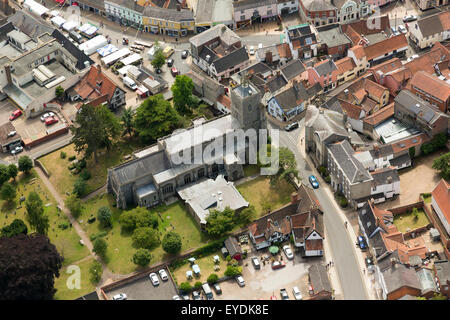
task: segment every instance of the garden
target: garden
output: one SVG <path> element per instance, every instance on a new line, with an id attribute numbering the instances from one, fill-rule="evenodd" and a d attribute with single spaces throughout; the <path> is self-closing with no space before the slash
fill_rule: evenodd
<path id="1" fill-rule="evenodd" d="M 394 224 L 400 232 L 404 233 L 422 227 L 427 226 L 430 222 L 423 209 L 418 209 L 414 208 L 406 213 L 394 216 Z"/>

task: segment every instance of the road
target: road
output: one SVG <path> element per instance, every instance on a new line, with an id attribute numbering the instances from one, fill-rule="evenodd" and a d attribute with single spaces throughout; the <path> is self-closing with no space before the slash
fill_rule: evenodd
<path id="1" fill-rule="evenodd" d="M 367 300 L 368 298 L 359 267 L 358 261 L 354 249 L 354 244 L 348 235 L 347 230 L 344 226 L 341 218 L 335 205 L 334 199 L 331 199 L 325 190 L 326 187 L 322 186 L 318 189 L 314 190 L 315 194 L 321 205 L 324 211 L 324 222 L 327 235 L 331 249 L 334 263 L 339 277 L 343 295 L 345 300 Z M 315 174 L 305 159 L 299 148 L 301 135 L 301 131 L 304 126 L 304 119 L 300 123 L 300 128 L 290 132 L 280 130 L 280 146 L 288 147 L 295 154 L 301 179 L 307 183 L 309 175 Z M 275 128 L 269 123 L 269 128 Z"/>

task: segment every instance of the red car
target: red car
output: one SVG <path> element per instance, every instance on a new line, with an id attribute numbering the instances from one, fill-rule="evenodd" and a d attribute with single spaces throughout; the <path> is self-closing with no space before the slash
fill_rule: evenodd
<path id="1" fill-rule="evenodd" d="M 286 266 L 285 262 L 283 261 L 274 261 L 272 264 L 272 268 L 273 270 L 280 269 Z"/>
<path id="2" fill-rule="evenodd" d="M 9 118 L 10 121 L 12 121 L 16 119 L 20 116 L 22 115 L 22 111 L 19 109 L 18 109 L 13 112 L 11 114 Z"/>
<path id="3" fill-rule="evenodd" d="M 172 76 L 177 77 L 175 76 L 179 75 L 179 72 L 176 67 L 172 67 L 171 70 Z"/>
<path id="4" fill-rule="evenodd" d="M 48 126 L 58 122 L 58 119 L 54 117 L 47 117 L 45 120 L 45 125 Z"/>

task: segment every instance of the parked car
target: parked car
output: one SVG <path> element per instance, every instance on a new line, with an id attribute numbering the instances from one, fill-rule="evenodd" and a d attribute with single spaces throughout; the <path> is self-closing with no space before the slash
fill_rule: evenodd
<path id="1" fill-rule="evenodd" d="M 164 269 L 160 269 L 162 270 L 159 270 L 159 274 L 160 276 L 163 281 L 167 281 L 168 280 L 168 276 L 165 270 Z"/>
<path id="2" fill-rule="evenodd" d="M 214 300 L 214 297 L 211 289 L 208 283 L 204 283 L 203 285 L 202 283 L 202 287 L 204 295 L 205 296 L 207 300 Z"/>
<path id="3" fill-rule="evenodd" d="M 40 119 L 43 123 L 44 122 L 46 118 L 50 117 L 54 117 L 56 115 L 52 112 L 47 112 L 49 113 L 46 113 L 40 117 Z"/>
<path id="4" fill-rule="evenodd" d="M 176 67 L 172 67 L 171 70 L 171 72 L 172 76 L 177 77 L 175 76 L 179 75 L 179 72 L 177 68 Z"/>
<path id="5" fill-rule="evenodd" d="M 157 273 L 151 273 L 149 276 L 149 277 L 151 281 L 154 286 L 158 286 L 159 284 L 159 280 L 156 274 Z"/>
<path id="6" fill-rule="evenodd" d="M 162 72 L 163 71 L 159 68 L 157 68 L 156 71 L 157 74 L 161 74 Z"/>
<path id="7" fill-rule="evenodd" d="M 249 49 L 248 53 L 251 55 L 254 55 L 255 54 L 255 50 L 254 46 L 250 46 Z"/>
<path id="8" fill-rule="evenodd" d="M 201 296 L 199 292 L 197 291 L 193 291 L 192 294 L 193 300 L 201 300 Z"/>
<path id="9" fill-rule="evenodd" d="M 392 35 L 393 34 L 395 36 L 399 35 L 400 33 L 400 31 L 399 33 L 393 25 L 391 28 Z"/>
<path id="10" fill-rule="evenodd" d="M 182 296 L 183 300 L 190 300 L 189 295 L 184 295 Z"/>
<path id="11" fill-rule="evenodd" d="M 314 175 L 310 175 L 312 176 L 309 176 L 309 181 L 314 189 L 320 188 L 319 187 L 319 183 L 317 179 Z"/>
<path id="12" fill-rule="evenodd" d="M 9 118 L 10 121 L 12 121 L 16 119 L 23 114 L 21 110 L 19 109 L 18 109 L 13 112 L 11 114 Z"/>
<path id="13" fill-rule="evenodd" d="M 23 147 L 21 146 L 17 146 L 11 150 L 11 154 L 14 155 L 19 153 L 23 151 Z"/>
<path id="14" fill-rule="evenodd" d="M 124 76 L 126 77 L 123 77 L 123 83 L 129 88 L 134 91 L 135 90 L 136 90 L 138 86 L 137 85 L 134 80 L 128 77 L 128 76 Z"/>
<path id="15" fill-rule="evenodd" d="M 287 289 L 282 288 L 281 290 L 280 288 L 280 295 L 282 300 L 289 300 L 289 296 L 286 290 Z"/>
<path id="16" fill-rule="evenodd" d="M 164 48 L 163 53 L 166 58 L 168 58 L 174 53 L 174 49 L 170 46 L 168 46 Z"/>
<path id="17" fill-rule="evenodd" d="M 409 22 L 411 22 L 417 20 L 417 16 L 413 15 L 408 15 L 404 17 L 403 20 L 404 23 Z"/>
<path id="18" fill-rule="evenodd" d="M 183 300 L 179 297 L 181 296 L 176 295 L 171 298 L 174 300 Z"/>
<path id="19" fill-rule="evenodd" d="M 401 25 L 399 25 L 397 29 L 398 29 L 398 31 L 404 34 L 408 33 L 407 32 L 407 28 L 406 30 L 405 26 Z"/>
<path id="20" fill-rule="evenodd" d="M 186 59 L 189 55 L 189 51 L 187 50 L 183 50 L 181 56 L 182 59 Z"/>
<path id="21" fill-rule="evenodd" d="M 172 59 L 168 59 L 167 61 L 167 65 L 168 67 L 172 67 L 174 63 L 174 60 Z"/>
<path id="22" fill-rule="evenodd" d="M 214 283 L 216 284 L 213 284 L 213 288 L 216 293 L 216 294 L 220 295 L 218 294 L 222 294 L 222 290 L 219 284 L 218 283 Z"/>
<path id="23" fill-rule="evenodd" d="M 411 56 L 407 59 L 407 62 L 410 62 L 419 57 L 419 55 L 417 54 L 415 54 Z"/>
<path id="24" fill-rule="evenodd" d="M 365 251 L 367 248 L 367 244 L 363 236 L 358 236 L 357 241 L 358 241 L 357 244 L 362 251 Z"/>
<path id="25" fill-rule="evenodd" d="M 113 300 L 127 300 L 127 295 L 124 293 L 120 293 L 118 294 L 117 294 L 113 296 Z"/>
<path id="26" fill-rule="evenodd" d="M 55 117 L 47 117 L 44 122 L 46 126 L 49 126 L 58 122 L 59 120 Z"/>
<path id="27" fill-rule="evenodd" d="M 260 263 L 258 257 L 252 257 L 251 260 L 253 265 L 255 269 L 260 269 Z"/>
<path id="28" fill-rule="evenodd" d="M 297 289 L 299 288 L 295 286 L 292 291 L 295 299 L 298 300 L 302 300 L 302 295 L 299 289 Z"/>
<path id="29" fill-rule="evenodd" d="M 292 251 L 290 246 L 289 245 L 285 245 L 284 247 L 283 245 L 283 250 L 286 256 L 289 260 L 292 260 L 294 257 L 294 255 Z"/>
<path id="30" fill-rule="evenodd" d="M 12 131 L 8 133 L 7 136 L 8 138 L 11 137 L 15 136 L 17 132 L 16 131 Z"/>
<path id="31" fill-rule="evenodd" d="M 236 279 L 236 281 L 240 287 L 244 287 L 245 286 L 245 282 L 242 276 L 238 276 L 234 279 Z"/>
<path id="32" fill-rule="evenodd" d="M 272 269 L 275 270 L 280 269 L 285 267 L 286 265 L 284 261 L 274 261 L 272 264 Z"/>
<path id="33" fill-rule="evenodd" d="M 366 266 L 374 265 L 373 260 L 371 257 L 366 257 L 365 260 Z"/>
<path id="34" fill-rule="evenodd" d="M 296 129 L 300 127 L 299 126 L 298 122 L 293 123 L 289 124 L 285 127 L 286 132 L 287 130 L 288 132 Z"/>

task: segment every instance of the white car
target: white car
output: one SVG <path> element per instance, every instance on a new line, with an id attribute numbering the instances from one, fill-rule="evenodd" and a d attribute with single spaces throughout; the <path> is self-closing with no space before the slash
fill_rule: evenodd
<path id="1" fill-rule="evenodd" d="M 249 53 L 250 55 L 254 55 L 255 54 L 255 50 L 254 46 L 250 46 L 249 49 Z"/>
<path id="2" fill-rule="evenodd" d="M 403 19 L 403 22 L 411 22 L 417 20 L 417 16 L 413 15 L 407 15 L 409 16 L 405 16 Z"/>
<path id="3" fill-rule="evenodd" d="M 15 147 L 12 151 L 11 149 L 11 154 L 14 155 L 19 153 L 23 151 L 23 147 L 22 146 L 19 146 Z"/>
<path id="4" fill-rule="evenodd" d="M 407 32 L 407 30 L 405 26 L 401 25 L 399 25 L 397 29 L 398 29 L 398 31 L 404 34 L 408 33 Z"/>
<path id="5" fill-rule="evenodd" d="M 113 296 L 113 300 L 127 300 L 127 295 L 124 293 L 119 293 L 121 294 L 117 294 Z"/>
<path id="6" fill-rule="evenodd" d="M 236 279 L 237 282 L 240 287 L 244 287 L 245 286 L 245 282 L 242 276 L 237 276 Z"/>
<path id="7" fill-rule="evenodd" d="M 302 296 L 300 290 L 299 291 L 298 287 L 293 287 L 293 290 L 292 291 L 294 296 L 296 300 L 302 300 Z"/>
<path id="8" fill-rule="evenodd" d="M 292 251 L 290 246 L 289 245 L 285 245 L 284 247 L 283 245 L 283 250 L 286 256 L 289 260 L 292 260 L 294 257 L 294 255 Z"/>
<path id="9" fill-rule="evenodd" d="M 407 59 L 407 62 L 410 62 L 419 57 L 419 55 L 415 54 L 411 56 Z"/>
<path id="10" fill-rule="evenodd" d="M 13 131 L 9 132 L 7 136 L 8 138 L 11 137 L 15 136 L 17 132 L 16 131 Z"/>
<path id="11" fill-rule="evenodd" d="M 48 112 L 50 113 L 46 113 L 40 117 L 41 122 L 44 122 L 46 118 L 55 116 L 56 115 L 52 112 Z"/>
<path id="12" fill-rule="evenodd" d="M 168 280 L 168 276 L 165 270 L 164 269 L 160 269 L 162 270 L 159 270 L 159 274 L 160 276 L 163 281 L 167 281 Z"/>
<path id="13" fill-rule="evenodd" d="M 154 286 L 158 286 L 159 284 L 159 280 L 156 274 L 157 273 L 151 273 L 149 276 L 149 277 L 151 281 Z"/>
<path id="14" fill-rule="evenodd" d="M 181 296 L 176 295 L 175 296 L 174 295 L 172 299 L 175 300 L 183 300 L 179 297 Z"/>

